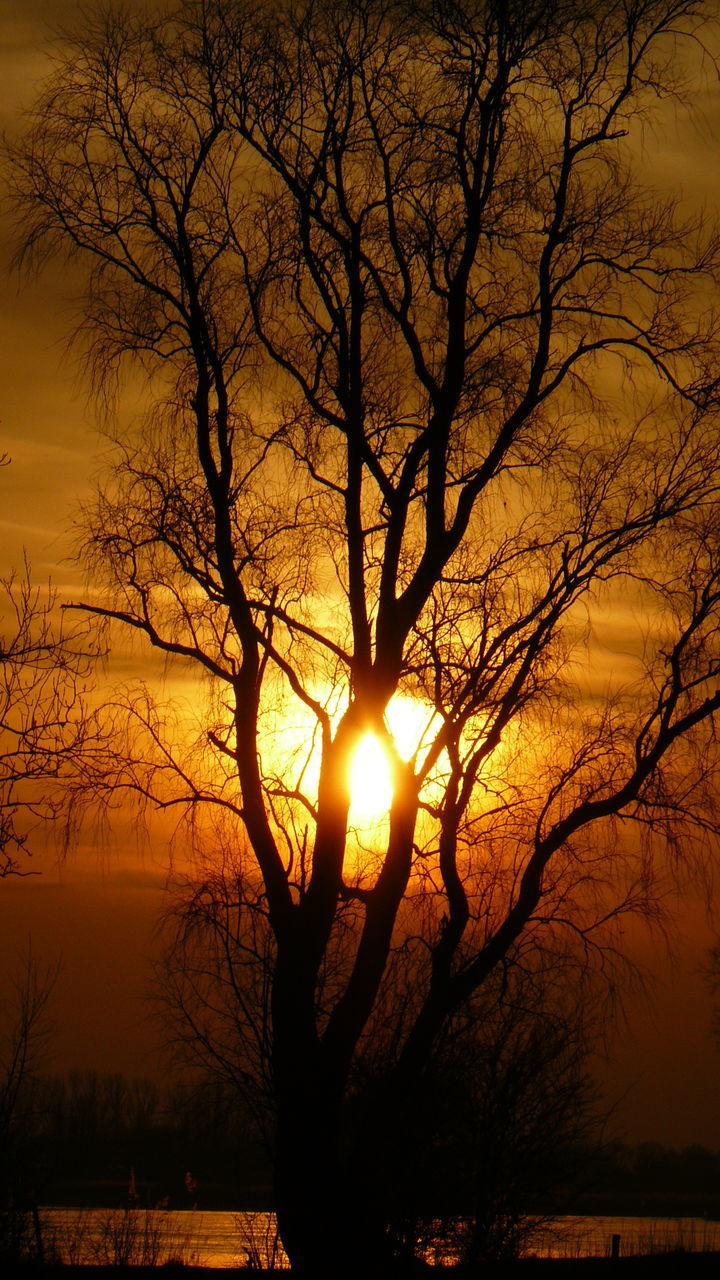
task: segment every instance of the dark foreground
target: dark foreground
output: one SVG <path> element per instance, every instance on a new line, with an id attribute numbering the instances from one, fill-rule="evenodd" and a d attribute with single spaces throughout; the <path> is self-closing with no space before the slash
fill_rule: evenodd
<path id="1" fill-rule="evenodd" d="M 423 1277 L 427 1280 L 519 1280 L 644 1280 L 683 1277 L 691 1280 L 720 1279 L 720 1253 L 677 1252 L 626 1258 L 540 1259 L 530 1258 L 508 1263 L 489 1265 L 481 1269 L 428 1267 L 413 1273 L 415 1278 Z M 250 1280 L 273 1277 L 277 1280 L 289 1280 L 289 1272 L 241 1268 L 229 1269 L 187 1266 L 172 1263 L 161 1266 L 114 1267 L 92 1265 L 72 1266 L 68 1265 L 40 1266 L 29 1264 L 18 1269 L 18 1274 L 30 1280 L 115 1280 L 122 1276 L 132 1280 L 158 1280 L 158 1272 L 185 1274 L 189 1280 L 223 1280 L 224 1276 L 243 1276 Z M 375 1272 L 368 1280 L 408 1280 L 408 1271 L 383 1275 Z M 336 1273 L 322 1280 L 344 1280 L 344 1268 L 339 1264 Z"/>

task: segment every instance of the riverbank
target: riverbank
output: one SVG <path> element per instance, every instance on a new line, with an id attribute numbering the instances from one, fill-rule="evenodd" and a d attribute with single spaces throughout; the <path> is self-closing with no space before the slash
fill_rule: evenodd
<path id="1" fill-rule="evenodd" d="M 692 1253 L 678 1251 L 661 1254 L 613 1259 L 607 1258 L 556 1259 L 548 1258 L 528 1258 L 501 1264 L 490 1264 L 481 1268 L 453 1267 L 429 1267 L 413 1272 L 414 1280 L 476 1280 L 481 1276 L 483 1280 L 674 1280 L 682 1276 L 683 1280 L 708 1280 L 712 1276 L 716 1280 L 720 1271 L 720 1253 Z M 191 1280 L 222 1280 L 228 1269 L 169 1263 L 161 1266 L 35 1265 L 17 1267 L 17 1274 L 29 1280 L 121 1280 L 158 1280 L 158 1273 L 179 1273 Z M 289 1272 L 240 1267 L 233 1270 L 232 1274 L 254 1280 L 276 1277 L 280 1280 L 288 1280 Z M 367 1280 L 408 1280 L 408 1270 L 382 1276 L 377 1272 Z M 344 1269 L 340 1263 L 332 1280 L 343 1280 Z"/>

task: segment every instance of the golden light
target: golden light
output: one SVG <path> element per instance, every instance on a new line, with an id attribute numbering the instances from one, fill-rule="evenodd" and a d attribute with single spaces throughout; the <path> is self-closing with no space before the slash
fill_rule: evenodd
<path id="1" fill-rule="evenodd" d="M 386 746 L 378 735 L 369 730 L 360 740 L 355 750 L 350 770 L 351 807 L 349 816 L 351 825 L 360 828 L 379 827 L 388 814 L 392 802 L 393 786 L 391 761 Z M 413 698 L 397 694 L 388 705 L 385 721 L 398 755 L 404 760 L 410 760 L 419 748 L 433 721 L 433 711 Z"/>
<path id="2" fill-rule="evenodd" d="M 389 703 L 386 714 L 386 721 L 399 755 L 406 761 L 412 757 L 424 741 L 439 727 L 432 708 L 414 698 L 398 693 Z"/>
<path id="3" fill-rule="evenodd" d="M 391 766 L 386 749 L 380 739 L 373 732 L 368 732 L 360 740 L 354 752 L 350 770 L 350 791 L 351 797 L 350 820 L 353 825 L 368 825 L 382 818 L 389 810 L 392 799 L 392 781 Z"/>

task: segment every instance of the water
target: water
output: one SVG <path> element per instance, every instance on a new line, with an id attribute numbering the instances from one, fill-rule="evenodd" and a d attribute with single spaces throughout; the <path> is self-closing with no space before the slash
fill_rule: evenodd
<path id="1" fill-rule="evenodd" d="M 657 1253 L 680 1249 L 696 1252 L 720 1251 L 720 1221 L 699 1218 L 601 1217 L 568 1216 L 558 1218 L 547 1241 L 547 1248 L 538 1248 L 531 1251 L 545 1256 L 560 1257 L 610 1256 L 613 1235 L 620 1235 L 622 1255 Z"/>
<path id="2" fill-rule="evenodd" d="M 44 1235 L 61 1260 L 72 1265 L 92 1264 L 111 1265 L 157 1265 L 173 1259 L 192 1265 L 234 1269 L 240 1265 L 282 1266 L 288 1263 L 278 1242 L 274 1215 L 266 1212 L 176 1211 L 160 1209 L 84 1209 L 42 1208 L 41 1215 Z"/>
<path id="3" fill-rule="evenodd" d="M 287 1265 L 277 1238 L 274 1214 L 265 1212 L 173 1211 L 156 1209 L 92 1210 L 47 1208 L 40 1211 L 47 1240 L 64 1262 L 74 1265 L 91 1263 L 110 1264 L 158 1264 L 173 1258 L 194 1265 L 228 1268 L 251 1264 L 262 1267 Z M 566 1216 L 557 1219 L 550 1230 L 543 1229 L 526 1251 L 549 1257 L 609 1256 L 613 1234 L 621 1237 L 621 1254 L 660 1252 L 678 1248 L 696 1251 L 720 1250 L 720 1222 L 694 1218 L 639 1218 Z"/>

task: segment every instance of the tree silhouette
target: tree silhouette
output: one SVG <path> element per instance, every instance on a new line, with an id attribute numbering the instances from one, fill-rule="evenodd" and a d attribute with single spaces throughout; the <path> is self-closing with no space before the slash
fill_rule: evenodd
<path id="1" fill-rule="evenodd" d="M 68 784 L 79 776 L 83 754 L 99 743 L 87 700 L 92 662 L 100 651 L 86 624 L 67 625 L 57 614 L 55 595 L 34 585 L 27 561 L 22 572 L 0 581 L 0 811 L 0 878 L 10 874 L 28 874 L 27 863 L 31 833 L 36 827 L 62 817 L 69 835 L 81 793 Z"/>
<path id="2" fill-rule="evenodd" d="M 578 7 L 558 0 L 250 4 L 192 0 L 159 19 L 104 15 L 67 43 L 28 133 L 11 154 L 26 257 L 68 252 L 89 264 L 84 338 L 90 375 L 103 384 L 130 361 L 148 371 L 148 418 L 116 442 L 116 464 L 86 520 L 85 555 L 97 593 L 81 605 L 144 639 L 196 683 L 194 701 L 164 707 L 141 688 L 130 696 L 127 744 L 105 763 L 104 784 L 192 816 L 201 847 L 234 850 L 238 903 L 267 922 L 266 1046 L 276 1120 L 275 1189 L 281 1233 L 294 1267 L 363 1266 L 382 1249 L 382 1230 L 339 1139 L 341 1105 L 359 1049 L 376 1031 L 386 975 L 412 950 L 412 991 L 397 1005 L 379 1113 L 391 1125 L 394 1101 L 420 1075 L 440 1034 L 491 975 L 535 946 L 552 959 L 572 937 L 581 952 L 608 944 L 614 918 L 630 908 L 650 910 L 667 849 L 691 863 L 715 828 L 713 716 L 720 705 L 717 394 L 717 234 L 649 185 L 640 157 L 638 123 L 699 64 L 705 9 L 689 0 L 640 0 Z M 391 812 L 369 833 L 353 829 L 348 767 L 360 737 L 370 730 L 384 743 L 394 773 Z M 396 707 L 418 724 L 413 749 L 401 751 L 389 726 Z M 219 944 L 255 952 L 253 934 L 221 934 Z M 609 623 L 620 614 L 624 635 L 613 650 Z"/>
<path id="3" fill-rule="evenodd" d="M 29 944 L 15 972 L 8 976 L 0 1001 L 0 1148 L 3 1154 L 0 1178 L 0 1256 L 9 1263 L 31 1260 L 43 1262 L 43 1242 L 34 1188 L 37 1171 L 33 1167 L 30 1138 L 32 1131 L 32 1087 L 43 1064 L 52 1030 L 46 1011 L 58 976 L 59 965 L 44 965 L 33 953 Z"/>

